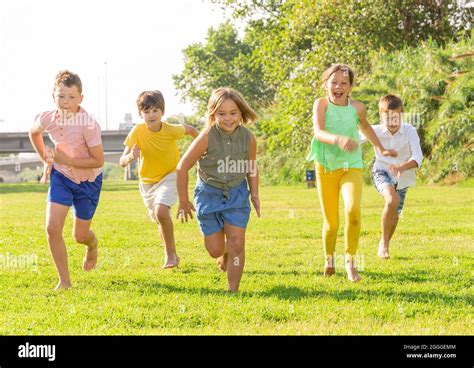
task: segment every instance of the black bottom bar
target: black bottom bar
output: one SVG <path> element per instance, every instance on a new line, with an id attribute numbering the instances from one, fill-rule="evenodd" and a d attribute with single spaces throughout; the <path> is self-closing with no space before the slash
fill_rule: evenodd
<path id="1" fill-rule="evenodd" d="M 340 362 L 352 362 L 359 366 L 361 362 L 369 363 L 386 362 L 397 362 L 399 366 L 459 367 L 457 366 L 473 367 L 474 360 L 472 336 L 299 336 L 1 336 L 0 341 L 0 368 L 6 368 L 19 366 L 50 367 L 70 366 L 76 363 L 89 366 L 101 365 L 105 362 L 130 363 L 136 362 L 193 361 L 212 360 L 222 363 L 232 361 L 283 361 Z"/>

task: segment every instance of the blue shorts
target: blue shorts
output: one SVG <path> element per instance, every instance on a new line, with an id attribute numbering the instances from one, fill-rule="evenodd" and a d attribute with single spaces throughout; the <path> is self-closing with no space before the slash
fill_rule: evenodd
<path id="1" fill-rule="evenodd" d="M 249 220 L 251 209 L 249 199 L 249 191 L 247 187 L 247 181 L 244 179 L 238 186 L 231 188 L 228 192 L 228 196 L 224 198 L 224 191 L 207 184 L 198 178 L 194 192 L 194 198 L 196 211 L 196 215 L 201 232 L 206 236 L 213 234 L 223 229 L 225 222 L 237 227 L 246 228 Z"/>
<path id="2" fill-rule="evenodd" d="M 382 195 L 384 194 L 383 189 L 388 185 L 393 186 L 399 196 L 399 204 L 397 209 L 397 213 L 400 214 L 402 211 L 407 191 L 408 191 L 408 187 L 398 190 L 397 187 L 397 183 L 386 171 L 382 170 L 374 170 L 372 173 L 372 181 L 374 185 L 378 192 Z"/>
<path id="3" fill-rule="evenodd" d="M 92 182 L 85 181 L 77 184 L 53 168 L 50 177 L 50 185 L 48 193 L 47 201 L 60 204 L 68 207 L 73 206 L 74 213 L 77 218 L 84 220 L 88 220 L 92 219 L 98 204 L 102 183 L 102 173 Z"/>

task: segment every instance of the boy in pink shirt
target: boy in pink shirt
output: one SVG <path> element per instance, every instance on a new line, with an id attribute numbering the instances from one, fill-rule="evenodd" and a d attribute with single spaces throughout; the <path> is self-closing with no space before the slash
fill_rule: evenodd
<path id="1" fill-rule="evenodd" d="M 45 168 L 41 182 L 45 183 L 51 174 L 48 194 L 46 216 L 46 229 L 49 245 L 55 265 L 59 275 L 59 282 L 56 289 L 68 289 L 71 285 L 67 260 L 67 250 L 62 236 L 62 232 L 69 207 L 73 207 L 75 216 L 73 230 L 73 237 L 76 242 L 86 245 L 86 253 L 83 264 L 83 269 L 88 272 L 95 267 L 98 255 L 98 242 L 96 236 L 90 229 L 92 219 L 98 204 L 102 182 L 101 168 L 104 162 L 104 158 L 101 137 L 100 127 L 93 117 L 86 112 L 80 105 L 83 99 L 82 92 L 82 83 L 78 75 L 67 71 L 57 73 L 53 95 L 57 110 L 43 112 L 37 116 L 29 134 L 32 145 L 44 163 Z M 54 150 L 44 145 L 43 135 L 44 131 L 48 133 L 51 140 L 55 146 Z"/>

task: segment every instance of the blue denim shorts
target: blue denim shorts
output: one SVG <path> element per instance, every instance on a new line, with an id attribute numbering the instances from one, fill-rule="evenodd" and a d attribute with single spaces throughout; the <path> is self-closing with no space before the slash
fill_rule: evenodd
<path id="1" fill-rule="evenodd" d="M 47 198 L 47 202 L 51 202 L 70 207 L 72 206 L 76 217 L 83 220 L 91 220 L 98 205 L 102 183 L 102 173 L 92 182 L 85 181 L 77 184 L 53 168 L 50 177 L 50 185 Z"/>
<path id="2" fill-rule="evenodd" d="M 237 227 L 246 228 L 249 220 L 251 209 L 249 199 L 249 192 L 245 178 L 238 186 L 231 188 L 228 192 L 227 199 L 224 195 L 224 191 L 207 184 L 198 178 L 194 192 L 194 199 L 197 219 L 201 232 L 206 236 L 211 235 L 223 229 L 225 222 Z"/>
<path id="3" fill-rule="evenodd" d="M 404 188 L 400 190 L 397 189 L 397 183 L 390 175 L 390 174 L 383 170 L 373 170 L 372 173 L 372 181 L 375 187 L 379 193 L 383 196 L 383 192 L 384 188 L 388 185 L 393 186 L 399 196 L 399 203 L 397 211 L 399 215 L 402 211 L 408 187 Z"/>

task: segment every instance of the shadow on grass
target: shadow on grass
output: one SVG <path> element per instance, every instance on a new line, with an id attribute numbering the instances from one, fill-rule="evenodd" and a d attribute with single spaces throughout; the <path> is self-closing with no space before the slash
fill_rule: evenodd
<path id="1" fill-rule="evenodd" d="M 229 294 L 227 291 L 217 287 L 216 288 L 202 287 L 176 286 L 178 285 L 167 284 L 152 280 L 138 280 L 113 280 L 108 288 L 115 291 L 126 290 L 131 290 L 135 289 L 142 294 L 151 294 L 174 293 L 180 293 L 204 295 L 225 295 Z"/>
<path id="2" fill-rule="evenodd" d="M 437 281 L 436 275 L 432 272 L 421 270 L 410 270 L 410 273 L 388 273 L 380 272 L 364 271 L 360 276 L 369 278 L 374 281 L 379 280 L 383 280 L 384 282 L 388 282 L 398 284 L 410 282 L 415 283 L 423 283 L 433 281 Z"/>
<path id="3" fill-rule="evenodd" d="M 417 271 L 417 274 L 398 274 L 394 275 L 375 272 L 364 272 L 364 280 L 371 278 L 383 280 L 387 289 L 383 290 L 372 290 L 368 288 L 371 284 L 351 284 L 342 274 L 326 281 L 334 282 L 334 286 L 340 290 L 331 290 L 323 280 L 314 279 L 314 284 L 306 288 L 284 285 L 278 285 L 265 288 L 260 291 L 247 291 L 243 289 L 237 294 L 231 294 L 226 291 L 222 283 L 215 287 L 201 287 L 171 284 L 148 279 L 122 280 L 112 280 L 107 289 L 116 291 L 125 290 L 135 291 L 143 295 L 164 294 L 187 294 L 221 296 L 235 296 L 242 299 L 253 298 L 276 298 L 282 300 L 293 301 L 305 299 L 323 299 L 341 301 L 364 301 L 372 303 L 382 302 L 391 303 L 404 302 L 453 307 L 472 307 L 474 303 L 472 298 L 446 294 L 435 290 L 425 291 L 395 291 L 391 289 L 391 285 L 399 285 L 409 282 L 423 283 L 430 280 L 428 271 Z M 272 275 L 276 274 L 280 275 L 283 273 L 267 271 L 263 273 Z M 257 276 L 263 272 L 252 271 L 253 276 Z M 313 273 L 305 273 L 309 276 L 313 276 Z"/>
<path id="4" fill-rule="evenodd" d="M 276 297 L 283 300 L 299 300 L 309 298 L 321 298 L 340 301 L 349 301 L 364 300 L 372 302 L 415 302 L 430 305 L 434 304 L 454 307 L 458 307 L 460 304 L 467 307 L 472 307 L 474 304 L 472 298 L 447 295 L 439 292 L 431 291 L 426 292 L 422 291 L 417 292 L 415 291 L 397 291 L 385 290 L 381 291 L 365 290 L 328 290 L 322 289 L 304 290 L 296 287 L 276 286 L 262 292 L 252 293 L 253 296 L 257 295 L 264 297 Z"/>

